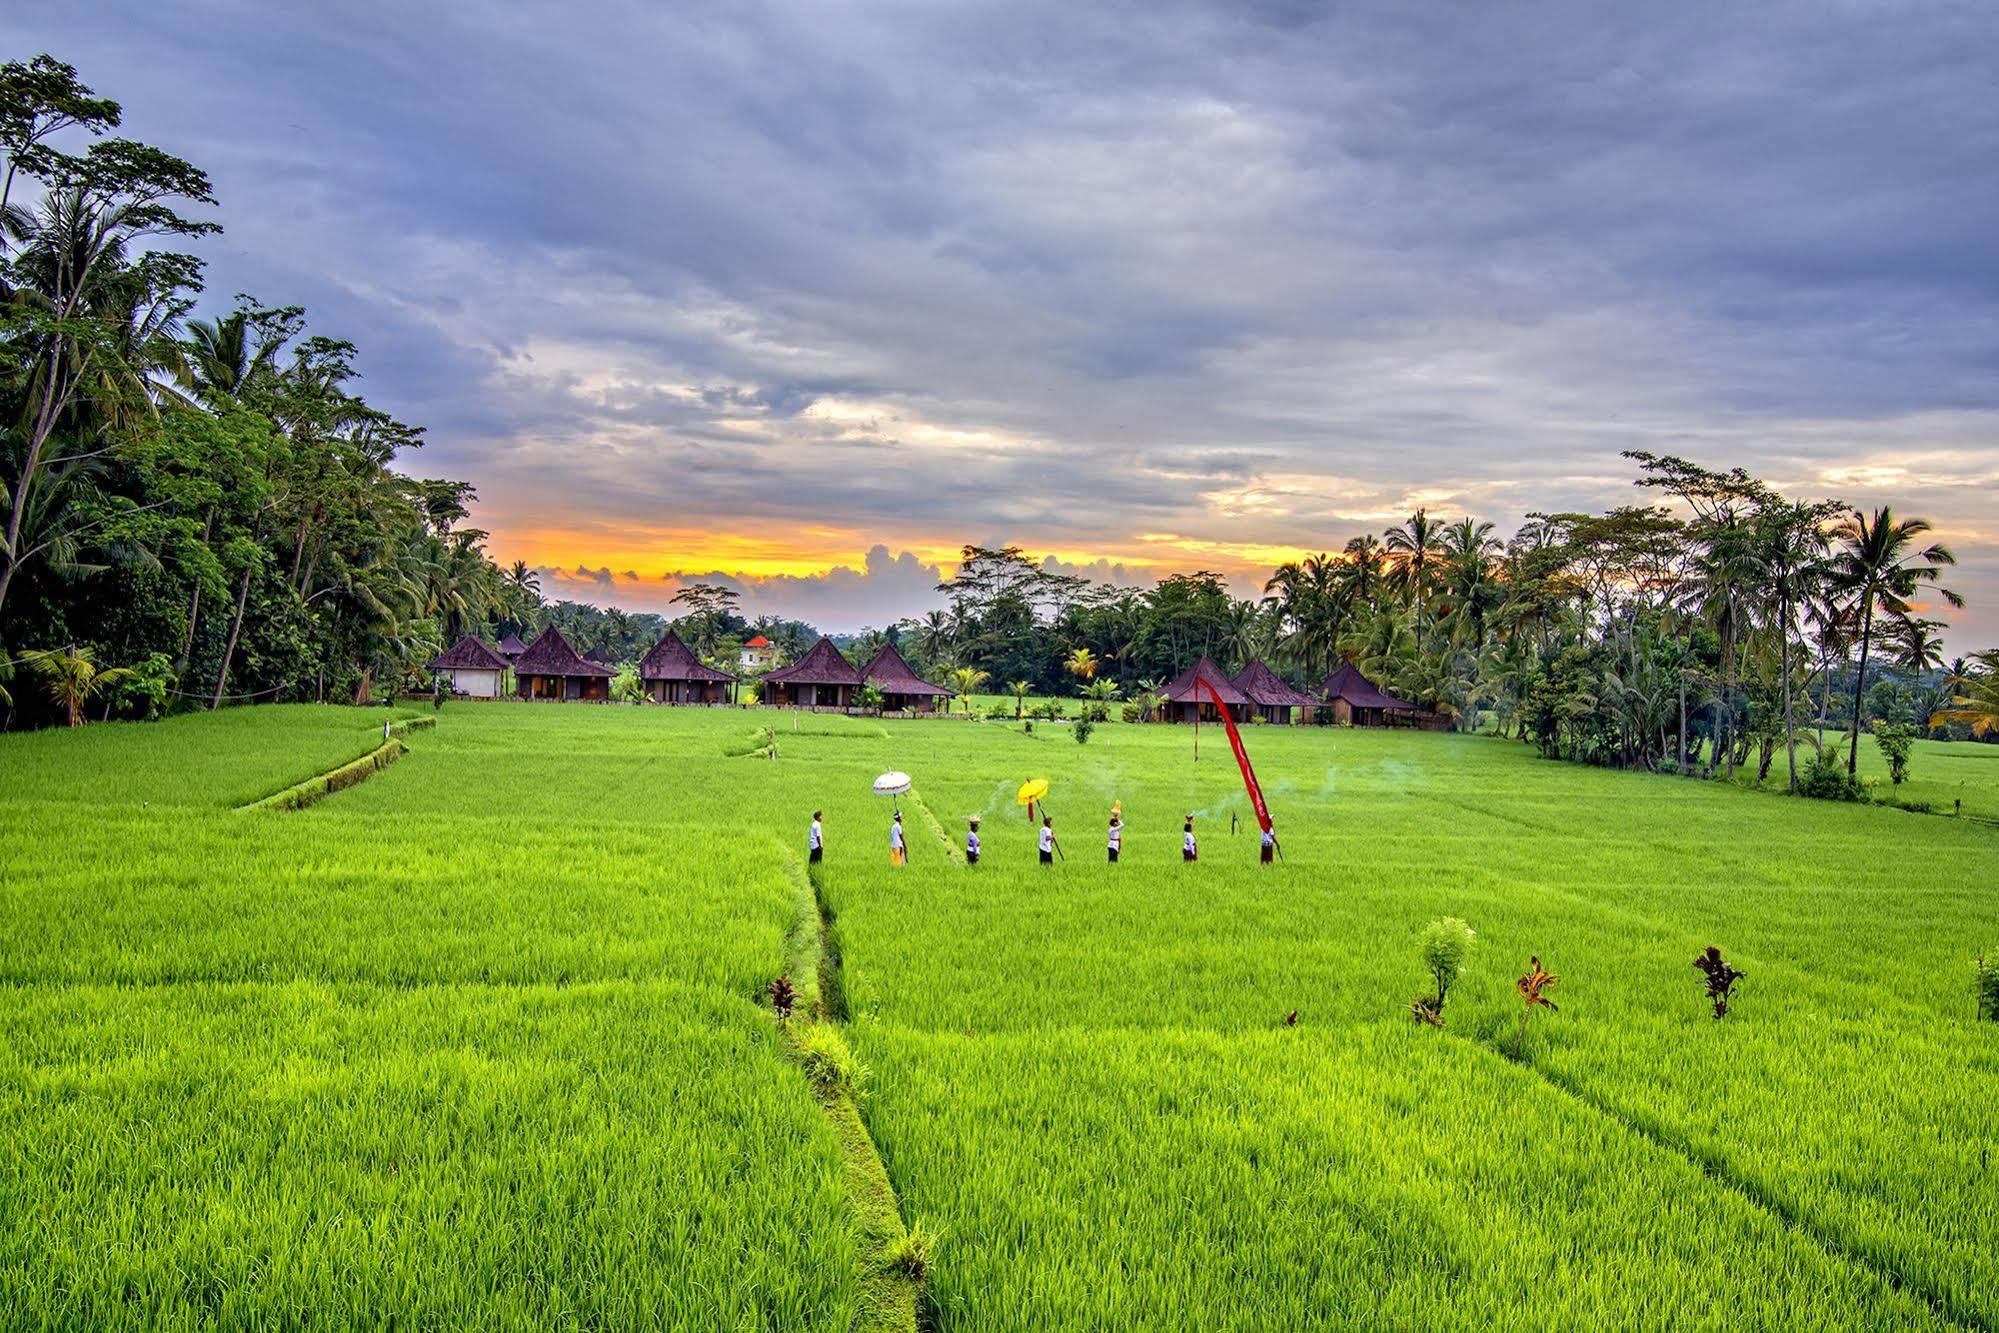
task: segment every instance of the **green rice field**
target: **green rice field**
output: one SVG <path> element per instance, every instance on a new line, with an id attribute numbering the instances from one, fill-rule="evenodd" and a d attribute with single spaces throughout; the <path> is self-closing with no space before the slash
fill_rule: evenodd
<path id="1" fill-rule="evenodd" d="M 1244 731 L 1283 840 L 1282 863 L 1259 866 L 1254 823 L 1220 731 L 1111 723 L 1080 747 L 1065 728 L 721 710 L 459 703 L 373 778 L 296 812 L 236 809 L 381 745 L 383 710 L 272 708 L 0 738 L 0 1317 L 4 1328 L 412 1327 L 605 1328 L 1999 1327 L 1999 1025 L 1974 1018 L 1972 960 L 1999 947 L 1999 829 L 1982 822 L 1553 763 L 1496 737 L 1263 726 Z M 1441 1029 L 1412 1022 L 1422 926 L 1450 914 L 1478 931 Z M 1922 745 L 1912 772 L 1999 810 L 1999 747 Z M 1014 788 L 1042 776 L 1067 860 L 1042 867 Z M 1746 972 L 1726 1020 L 1713 1020 L 1692 958 L 1711 944 Z M 907 770 L 908 866 L 891 867 L 876 773 Z M 1529 956 L 1561 977 L 1516 1048 Z M 797 1014 L 780 1024 L 766 989 L 782 972 L 801 992 Z M 1114 800 L 1127 820 L 1122 861 L 1107 864 L 1103 824 Z M 806 824 L 825 810 L 826 860 L 806 867 Z M 982 863 L 960 855 L 967 815 L 984 819 Z M 1180 861 L 1181 819 L 1194 812 L 1202 857 Z"/>

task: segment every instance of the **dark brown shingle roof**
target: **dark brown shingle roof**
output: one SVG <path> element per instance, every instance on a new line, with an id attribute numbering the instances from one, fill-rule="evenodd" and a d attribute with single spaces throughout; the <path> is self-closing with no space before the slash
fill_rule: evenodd
<path id="1" fill-rule="evenodd" d="M 1209 658 L 1204 656 L 1164 687 L 1163 692 L 1168 701 L 1178 703 L 1209 703 L 1213 700 L 1206 690 L 1197 689 L 1196 677 L 1203 677 L 1213 686 L 1216 693 L 1224 703 L 1231 705 L 1245 704 L 1249 701 Z"/>
<path id="2" fill-rule="evenodd" d="M 954 691 L 925 681 L 916 675 L 892 644 L 884 643 L 860 673 L 863 679 L 872 679 L 884 694 L 920 695 L 950 697 Z"/>
<path id="3" fill-rule="evenodd" d="M 605 667 L 586 661 L 576 653 L 567 641 L 554 626 L 550 626 L 515 659 L 514 668 L 518 676 L 591 677 L 608 678 L 615 674 Z"/>
<path id="4" fill-rule="evenodd" d="M 507 663 L 480 639 L 472 635 L 467 635 L 428 664 L 429 669 L 458 669 L 503 670 Z"/>
<path id="5" fill-rule="evenodd" d="M 767 681 L 784 684 L 802 684 L 861 685 L 862 677 L 843 656 L 829 638 L 823 637 L 793 665 L 771 672 L 765 677 Z"/>
<path id="6" fill-rule="evenodd" d="M 527 645 L 521 641 L 519 637 L 512 633 L 508 633 L 496 644 L 497 652 L 504 657 L 510 660 L 516 657 L 525 650 Z"/>
<path id="7" fill-rule="evenodd" d="M 1233 681 L 1237 688 L 1256 705 L 1273 707 L 1317 706 L 1320 701 L 1292 687 L 1259 659 L 1250 663 Z"/>
<path id="8" fill-rule="evenodd" d="M 1386 694 L 1365 678 L 1353 664 L 1345 663 L 1321 686 L 1320 693 L 1329 703 L 1338 697 L 1355 707 L 1419 711 L 1415 704 Z"/>
<path id="9" fill-rule="evenodd" d="M 719 682 L 737 679 L 733 675 L 704 665 L 673 629 L 668 628 L 659 642 L 650 649 L 639 664 L 639 675 L 642 680 L 666 680 Z"/>

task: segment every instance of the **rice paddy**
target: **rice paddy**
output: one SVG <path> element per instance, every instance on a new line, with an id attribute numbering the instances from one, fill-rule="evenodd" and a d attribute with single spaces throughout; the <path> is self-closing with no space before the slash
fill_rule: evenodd
<path id="1" fill-rule="evenodd" d="M 1973 1021 L 1971 958 L 1999 945 L 1999 832 L 1981 823 L 1550 763 L 1497 738 L 1258 727 L 1245 733 L 1282 836 L 1284 861 L 1266 868 L 1220 733 L 1112 723 L 1081 747 L 1063 729 L 703 710 L 452 704 L 395 767 L 296 813 L 232 809 L 378 745 L 383 712 L 287 708 L 0 741 L 0 1324 L 171 1327 L 302 1321 L 547 1327 L 848 1328 L 907 1322 L 883 1281 L 924 1276 L 919 1316 L 934 1328 L 1701 1324 L 1999 1326 L 1999 1025 Z M 805 1072 L 766 995 L 789 972 L 859 1065 L 859 1144 Z M 1440 1030 L 1411 1021 L 1423 924 L 1452 914 L 1479 933 Z M 1012 789 L 1043 776 L 1066 859 L 1044 868 Z M 909 866 L 887 864 L 888 805 L 868 785 L 885 768 L 909 771 Z M 1692 958 L 1713 944 L 1746 973 L 1727 1019 L 1714 1021 Z M 1533 955 L 1562 978 L 1524 1028 L 1515 982 Z M 857 1150 L 894 1191 L 887 1230 L 857 1196 Z M 1106 863 L 1103 818 L 1116 799 L 1127 823 L 1121 862 Z M 824 809 L 827 859 L 805 877 L 805 825 Z M 983 815 L 985 857 L 972 867 L 958 854 L 967 814 Z M 884 1252 L 908 1222 L 939 1241 L 916 1255 Z M 1180 861 L 1181 820 L 1195 811 L 1202 859 Z"/>

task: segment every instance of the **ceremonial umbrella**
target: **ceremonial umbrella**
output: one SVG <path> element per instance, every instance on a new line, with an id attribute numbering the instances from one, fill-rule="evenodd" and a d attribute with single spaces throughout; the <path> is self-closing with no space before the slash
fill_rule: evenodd
<path id="1" fill-rule="evenodd" d="M 1044 798 L 1049 789 L 1048 779 L 1042 778 L 1035 778 L 1024 783 L 1017 792 L 1017 804 L 1027 808 L 1030 821 L 1034 816 L 1034 804 Z"/>
<path id="2" fill-rule="evenodd" d="M 906 773 L 899 771 L 891 771 L 882 774 L 873 781 L 873 794 L 896 797 L 909 791 L 912 785 L 911 779 Z M 899 799 L 895 804 L 899 812 Z"/>

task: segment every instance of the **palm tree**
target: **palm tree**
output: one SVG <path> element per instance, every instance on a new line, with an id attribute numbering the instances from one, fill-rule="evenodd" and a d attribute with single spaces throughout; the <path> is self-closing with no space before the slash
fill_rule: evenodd
<path id="1" fill-rule="evenodd" d="M 128 668 L 98 668 L 87 651 L 71 646 L 62 651 L 30 654 L 27 661 L 32 670 L 44 680 L 48 700 L 64 713 L 68 726 L 76 727 L 84 724 L 84 707 L 107 688 L 133 676 L 134 672 Z"/>
<path id="2" fill-rule="evenodd" d="M 1031 682 L 1024 680 L 1013 681 L 1008 687 L 1008 691 L 1016 698 L 1016 720 L 1024 719 L 1025 700 L 1032 687 Z"/>
<path id="3" fill-rule="evenodd" d="M 1080 680 L 1086 682 L 1093 678 L 1100 664 L 1093 652 L 1088 647 L 1077 647 L 1068 654 L 1064 661 L 1065 669 Z"/>
<path id="4" fill-rule="evenodd" d="M 1836 526 L 1834 535 L 1839 545 L 1831 567 L 1830 584 L 1836 595 L 1848 599 L 1846 614 L 1855 624 L 1860 652 L 1850 725 L 1849 774 L 1856 773 L 1859 731 L 1869 660 L 1877 615 L 1899 621 L 1910 618 L 1915 611 L 1912 601 L 1926 584 L 1950 606 L 1961 607 L 1964 599 L 1936 583 L 1944 568 L 1957 563 L 1951 551 L 1939 542 L 1917 548 L 1916 541 L 1933 528 L 1922 518 L 1897 519 L 1889 506 L 1883 505 L 1872 516 L 1853 510 Z"/>
<path id="5" fill-rule="evenodd" d="M 972 710 L 972 696 L 989 678 L 989 672 L 968 666 L 960 666 L 953 669 L 950 674 L 950 680 L 953 688 L 964 702 L 966 714 L 970 714 Z"/>
<path id="6" fill-rule="evenodd" d="M 1384 580 L 1383 571 L 1386 555 L 1379 541 L 1370 533 L 1349 540 L 1343 549 L 1345 565 L 1342 571 L 1350 611 L 1357 614 L 1365 610 L 1378 595 Z"/>
<path id="7" fill-rule="evenodd" d="M 1949 707 L 1936 711 L 1928 720 L 1932 729 L 1952 722 L 1969 725 L 1974 736 L 1981 739 L 1999 732 L 1999 650 L 1989 650 L 1974 656 L 1985 668 L 1981 674 L 1973 675 L 1961 669 L 1946 682 L 1954 689 Z"/>
<path id="8" fill-rule="evenodd" d="M 945 610 L 931 610 L 914 624 L 917 637 L 915 646 L 924 659 L 933 664 L 942 662 L 948 655 L 952 642 L 952 633 L 950 616 Z"/>
<path id="9" fill-rule="evenodd" d="M 1416 609 L 1416 630 L 1420 640 L 1424 622 L 1424 605 L 1432 576 L 1442 551 L 1440 525 L 1429 517 L 1426 509 L 1420 508 L 1403 524 L 1390 528 L 1384 535 L 1384 544 L 1393 561 L 1390 572 L 1391 582 Z"/>

